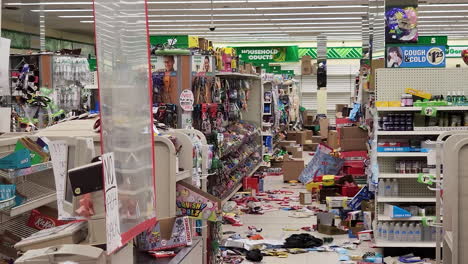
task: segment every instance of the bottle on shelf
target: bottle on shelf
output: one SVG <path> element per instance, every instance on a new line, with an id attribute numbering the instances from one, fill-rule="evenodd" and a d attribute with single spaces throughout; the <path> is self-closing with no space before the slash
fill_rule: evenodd
<path id="1" fill-rule="evenodd" d="M 388 197 L 388 196 L 392 196 L 392 184 L 391 180 L 385 180 L 385 191 L 384 195 Z"/>
<path id="2" fill-rule="evenodd" d="M 409 242 L 413 242 L 415 241 L 415 237 L 414 235 L 415 231 L 415 227 L 414 224 L 410 223 L 409 225 L 408 223 L 408 229 L 407 234 L 408 240 Z"/>
<path id="3" fill-rule="evenodd" d="M 394 240 L 397 241 L 401 241 L 401 224 L 402 223 L 398 222 L 395 224 L 394 231 Z"/>
<path id="4" fill-rule="evenodd" d="M 380 179 L 378 185 L 378 194 L 381 196 L 385 196 L 385 181 L 384 179 Z"/>
<path id="5" fill-rule="evenodd" d="M 391 192 L 392 196 L 396 197 L 399 196 L 399 187 L 397 179 L 393 179 L 392 181 L 391 188 L 392 186 Z"/>
<path id="6" fill-rule="evenodd" d="M 382 238 L 382 222 L 379 222 L 377 225 L 377 230 L 376 234 L 377 238 L 380 238 L 378 239 Z"/>
<path id="7" fill-rule="evenodd" d="M 400 241 L 408 241 L 408 224 L 406 223 L 402 223 L 401 227 L 400 236 Z"/>
<path id="8" fill-rule="evenodd" d="M 415 225 L 414 236 L 414 240 L 418 242 L 422 241 L 422 227 L 420 223 L 418 223 Z"/>
<path id="9" fill-rule="evenodd" d="M 388 238 L 388 230 L 389 228 L 388 223 L 385 222 L 382 226 L 382 234 L 381 236 L 382 240 L 387 240 Z"/>
<path id="10" fill-rule="evenodd" d="M 447 102 L 451 103 L 452 102 L 452 98 L 450 90 L 449 92 L 448 90 L 446 98 Z"/>
<path id="11" fill-rule="evenodd" d="M 388 236 L 387 240 L 390 241 L 394 241 L 394 223 L 390 223 L 388 226 L 388 231 L 387 236 Z"/>

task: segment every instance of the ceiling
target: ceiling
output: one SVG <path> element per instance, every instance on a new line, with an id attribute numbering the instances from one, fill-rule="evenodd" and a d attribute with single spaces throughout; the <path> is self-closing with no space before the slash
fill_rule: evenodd
<path id="1" fill-rule="evenodd" d="M 219 43 L 225 42 L 280 41 L 315 41 L 317 34 L 326 34 L 329 39 L 344 40 L 361 40 L 362 24 L 362 16 L 366 16 L 368 11 L 368 0 L 339 0 L 331 1 L 309 0 L 213 0 L 213 7 L 210 0 L 148 0 L 148 7 L 150 34 L 177 35 L 188 34 L 206 37 Z M 92 0 L 3 0 L 2 19 L 22 24 L 26 27 L 31 27 L 39 29 L 39 11 L 43 9 L 46 25 L 46 30 L 51 29 L 72 33 L 92 36 L 94 31 L 93 21 Z M 459 38 L 468 39 L 468 0 L 427 0 L 419 2 L 419 30 L 422 35 L 448 35 L 451 39 Z M 215 31 L 210 31 L 212 8 Z"/>

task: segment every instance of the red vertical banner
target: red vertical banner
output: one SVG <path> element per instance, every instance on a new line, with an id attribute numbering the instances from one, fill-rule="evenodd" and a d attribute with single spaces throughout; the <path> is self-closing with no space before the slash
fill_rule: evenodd
<path id="1" fill-rule="evenodd" d="M 103 153 L 113 153 L 114 157 L 115 174 L 117 190 L 118 219 L 107 219 L 110 224 L 113 220 L 114 227 L 118 222 L 122 246 L 144 230 L 155 224 L 156 218 L 156 213 L 154 166 L 154 145 L 152 107 L 149 38 L 146 1 L 94 0 L 95 33 L 98 76 L 101 122 L 101 141 Z"/>

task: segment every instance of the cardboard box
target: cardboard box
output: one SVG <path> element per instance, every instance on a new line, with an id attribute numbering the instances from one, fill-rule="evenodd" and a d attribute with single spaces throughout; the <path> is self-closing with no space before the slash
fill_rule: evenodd
<path id="1" fill-rule="evenodd" d="M 312 58 L 313 57 L 306 55 L 301 58 L 301 74 L 304 75 L 311 75 L 313 71 L 312 68 Z"/>
<path id="2" fill-rule="evenodd" d="M 340 148 L 339 139 L 338 131 L 334 130 L 329 130 L 328 135 L 327 142 L 328 146 L 334 149 L 336 149 Z"/>
<path id="3" fill-rule="evenodd" d="M 320 136 L 323 138 L 321 139 L 326 139 L 328 136 L 328 132 L 329 120 L 325 118 L 319 120 L 320 130 Z"/>
<path id="4" fill-rule="evenodd" d="M 303 145 L 303 151 L 314 152 L 315 152 L 319 144 L 317 143 L 310 143 L 312 144 L 307 144 Z"/>
<path id="5" fill-rule="evenodd" d="M 303 154 L 302 147 L 292 146 L 287 146 L 286 149 L 286 150 L 289 154 L 290 152 L 292 156 L 294 158 L 302 159 L 303 158 Z"/>
<path id="6" fill-rule="evenodd" d="M 298 144 L 304 145 L 306 142 L 306 133 L 303 131 L 288 131 L 287 134 L 287 140 L 294 141 Z"/>
<path id="7" fill-rule="evenodd" d="M 292 146 L 296 144 L 295 140 L 283 140 L 285 141 L 280 141 L 279 143 L 279 147 L 282 148 L 284 148 L 288 146 Z"/>
<path id="8" fill-rule="evenodd" d="M 294 181 L 298 181 L 298 179 L 304 168 L 304 160 L 302 159 L 288 159 L 288 157 L 285 157 L 285 161 L 284 159 L 282 166 L 283 170 L 283 179 L 285 182 Z"/>
<path id="9" fill-rule="evenodd" d="M 299 196 L 301 206 L 302 205 L 308 205 L 312 204 L 312 194 L 308 192 L 301 192 Z"/>
<path id="10" fill-rule="evenodd" d="M 336 117 L 342 118 L 343 117 L 348 115 L 348 105 L 346 104 L 336 104 L 335 109 L 336 113 Z"/>
<path id="11" fill-rule="evenodd" d="M 342 127 L 340 133 L 340 142 L 341 150 L 344 151 L 354 151 L 367 150 L 367 146 L 368 132 L 358 127 Z"/>
<path id="12" fill-rule="evenodd" d="M 311 130 L 305 130 L 303 131 L 305 134 L 306 143 L 315 143 L 311 141 L 313 141 L 314 134 L 313 136 L 313 131 Z M 307 142 L 310 141 L 312 142 Z"/>
<path id="13" fill-rule="evenodd" d="M 358 237 L 359 240 L 364 241 L 371 241 L 372 239 L 372 230 L 363 230 L 365 231 L 361 231 L 357 233 Z"/>
<path id="14" fill-rule="evenodd" d="M 145 231 L 137 236 L 136 240 L 137 240 L 138 249 L 143 251 L 154 250 L 166 250 L 179 247 L 184 247 L 192 244 L 192 233 L 191 226 L 189 221 L 189 217 L 180 217 L 176 218 L 160 219 L 155 226 L 151 229 Z"/>
<path id="15" fill-rule="evenodd" d="M 340 187 L 332 186 L 334 187 L 324 187 L 320 190 L 319 195 L 319 199 L 321 203 L 325 203 L 326 197 L 339 196 L 341 196 L 341 191 Z"/>
<path id="16" fill-rule="evenodd" d="M 322 137 L 320 136 L 312 136 L 312 143 L 316 143 L 318 144 L 323 142 Z"/>
<path id="17" fill-rule="evenodd" d="M 313 110 L 305 110 L 303 113 L 303 125 L 306 126 L 312 126 L 314 125 L 315 115 L 315 111 Z"/>
<path id="18" fill-rule="evenodd" d="M 326 202 L 327 206 L 329 209 L 340 208 L 346 208 L 347 206 L 348 197 L 344 196 L 337 196 L 333 197 L 326 197 Z"/>

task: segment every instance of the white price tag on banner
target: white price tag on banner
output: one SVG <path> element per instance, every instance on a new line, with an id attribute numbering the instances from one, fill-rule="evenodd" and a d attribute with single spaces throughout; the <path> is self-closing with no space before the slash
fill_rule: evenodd
<path id="1" fill-rule="evenodd" d="M 103 168 L 104 172 L 104 182 L 105 198 L 106 220 L 106 227 L 107 249 L 107 254 L 110 255 L 122 246 L 120 227 L 119 209 L 118 192 L 117 181 L 115 172 L 114 153 L 107 153 L 102 155 Z"/>
<path id="2" fill-rule="evenodd" d="M 53 141 L 48 143 L 48 147 L 51 155 L 53 169 L 55 182 L 57 202 L 58 218 L 60 220 L 69 220 L 72 216 L 67 212 L 63 208 L 63 202 L 65 198 L 65 186 L 67 177 L 68 147 L 67 143 L 64 141 Z"/>

